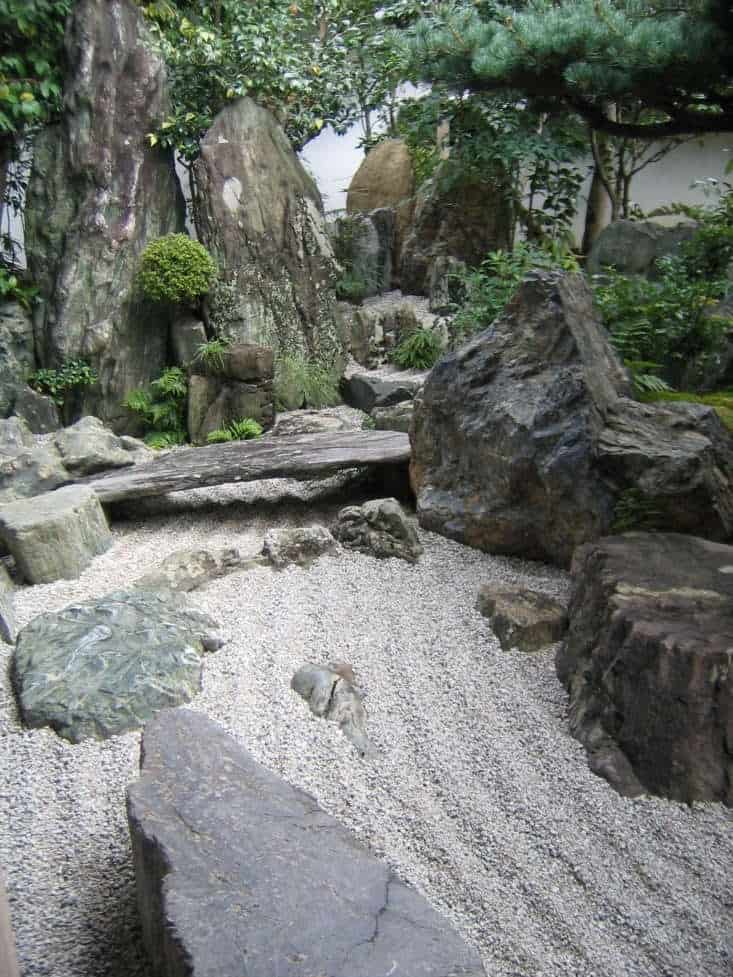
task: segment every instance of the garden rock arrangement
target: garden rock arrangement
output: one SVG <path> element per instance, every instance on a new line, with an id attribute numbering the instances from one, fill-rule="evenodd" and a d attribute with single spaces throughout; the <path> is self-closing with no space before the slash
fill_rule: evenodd
<path id="1" fill-rule="evenodd" d="M 23 723 L 31 727 L 47 725 L 74 744 L 89 737 L 106 738 L 140 727 L 161 709 L 189 701 L 200 688 L 203 652 L 218 649 L 224 641 L 215 622 L 207 615 L 191 609 L 183 596 L 145 591 L 117 592 L 102 598 L 71 605 L 59 613 L 39 615 L 19 633 L 13 659 L 14 682 Z"/>
<path id="2" fill-rule="evenodd" d="M 371 751 L 366 732 L 366 715 L 362 701 L 362 697 L 355 687 L 355 683 L 352 667 L 346 663 L 331 663 L 327 666 L 320 666 L 308 663 L 296 671 L 291 681 L 291 688 L 306 700 L 312 713 L 337 724 L 345 736 L 356 748 L 363 757 Z"/>
<path id="3" fill-rule="evenodd" d="M 87 487 L 74 485 L 28 499 L 23 499 L 0 506 L 0 540 L 14 557 L 19 572 L 25 581 L 37 584 L 78 577 L 96 555 L 104 552 L 111 545 L 111 534 L 99 500 L 93 491 Z"/>
<path id="4" fill-rule="evenodd" d="M 396 557 L 412 563 L 416 563 L 423 551 L 415 529 L 407 518 L 400 504 L 393 498 L 371 500 L 360 506 L 349 506 L 340 511 L 333 529 L 334 536 L 346 547 L 367 553 L 378 558 Z"/>
<path id="5" fill-rule="evenodd" d="M 44 130 L 36 140 L 25 215 L 25 238 L 29 267 L 43 300 L 36 339 L 43 365 L 91 356 L 100 381 L 86 389 L 81 407 L 117 427 L 129 421 L 121 405 L 128 390 L 145 385 L 165 367 L 168 339 L 166 311 L 147 305 L 133 286 L 139 256 L 148 241 L 184 229 L 184 206 L 170 153 L 150 145 L 144 134 L 157 131 L 168 110 L 165 67 L 150 38 L 141 12 L 131 0 L 82 0 L 74 4 L 66 35 L 67 69 L 61 123 Z"/>
<path id="6" fill-rule="evenodd" d="M 480 612 L 491 620 L 492 629 L 504 651 L 515 646 L 523 651 L 534 651 L 560 640 L 567 629 L 567 606 L 544 594 L 524 589 L 510 589 L 492 584 L 486 584 L 480 590 L 477 605 Z"/>
<path id="7" fill-rule="evenodd" d="M 349 977 L 390 973 L 394 977 L 444 977 L 448 974 L 482 977 L 486 974 L 478 956 L 416 891 L 402 883 L 337 821 L 320 809 L 316 801 L 255 762 L 249 753 L 212 721 L 186 710 L 170 710 L 146 727 L 143 739 L 141 780 L 128 790 L 128 814 L 145 942 L 155 971 L 171 977 L 241 974 L 244 960 L 248 973 L 294 977 L 305 973 Z"/>
<path id="8" fill-rule="evenodd" d="M 579 549 L 573 561 L 574 592 L 569 610 L 570 629 L 556 659 L 558 677 L 570 693 L 570 730 L 587 748 L 592 770 L 608 779 L 619 792 L 633 796 L 646 791 L 685 802 L 716 800 L 733 807 L 733 762 L 731 758 L 731 730 L 733 726 L 733 675 L 730 668 L 733 643 L 733 547 L 683 535 L 632 533 L 600 540 Z"/>
<path id="9" fill-rule="evenodd" d="M 271 530 L 266 534 L 262 550 L 263 556 L 278 570 L 290 565 L 308 566 L 317 558 L 335 549 L 336 542 L 332 534 L 323 526 L 312 526 L 278 530 Z"/>
<path id="10" fill-rule="evenodd" d="M 535 272 L 529 275 L 501 317 L 457 352 L 444 356 L 432 370 L 415 402 L 411 468 L 421 525 L 490 552 L 514 554 L 569 566 L 575 546 L 609 533 L 620 507 L 636 502 L 639 515 L 653 507 L 659 528 L 725 539 L 733 535 L 733 444 L 713 409 L 691 404 L 641 404 L 631 400 L 629 381 L 593 308 L 591 292 L 582 276 Z"/>

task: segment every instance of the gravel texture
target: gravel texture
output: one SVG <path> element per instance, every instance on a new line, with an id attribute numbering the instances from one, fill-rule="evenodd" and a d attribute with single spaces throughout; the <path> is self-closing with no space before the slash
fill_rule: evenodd
<path id="1" fill-rule="evenodd" d="M 232 641 L 205 661 L 203 691 L 191 704 L 228 728 L 261 762 L 312 794 L 421 891 L 480 949 L 489 977 L 724 977 L 733 967 L 732 812 L 715 805 L 684 806 L 655 799 L 624 800 L 588 771 L 583 750 L 567 733 L 564 693 L 554 675 L 552 648 L 532 655 L 501 651 L 486 621 L 475 608 L 477 590 L 485 582 L 538 587 L 556 597 L 567 591 L 567 577 L 545 566 L 489 556 L 423 531 L 424 555 L 416 566 L 345 551 L 319 559 L 311 568 L 256 569 L 223 577 L 189 598 L 226 626 Z M 0 645 L 4 661 L 0 708 L 0 864 L 6 871 L 23 977 L 149 977 L 140 943 L 124 803 L 125 786 L 137 777 L 139 733 L 71 746 L 47 729 L 30 732 L 20 729 L 7 676 L 8 645 Z M 114 544 L 79 579 L 18 590 L 15 601 L 20 626 L 40 612 L 123 587 L 178 548 L 245 546 L 273 526 L 329 523 L 343 502 L 318 496 L 310 487 L 264 483 L 194 492 L 160 501 L 141 518 L 113 524 Z M 313 716 L 290 686 L 291 675 L 304 663 L 336 661 L 350 662 L 366 698 L 367 732 L 376 754 L 364 761 L 335 726 Z"/>

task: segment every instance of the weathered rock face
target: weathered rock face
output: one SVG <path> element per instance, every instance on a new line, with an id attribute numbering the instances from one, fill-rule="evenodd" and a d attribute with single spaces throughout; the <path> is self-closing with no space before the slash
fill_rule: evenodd
<path id="1" fill-rule="evenodd" d="M 589 275 L 600 274 L 606 266 L 611 266 L 623 274 L 633 274 L 654 277 L 654 262 L 659 258 L 676 253 L 681 243 L 690 239 L 697 227 L 688 221 L 671 227 L 651 221 L 618 220 L 610 224 L 599 234 L 588 256 L 586 269 Z"/>
<path id="2" fill-rule="evenodd" d="M 414 412 L 414 401 L 410 400 L 390 406 L 374 408 L 371 414 L 376 430 L 388 430 L 409 433 Z"/>
<path id="3" fill-rule="evenodd" d="M 189 384 L 187 418 L 189 435 L 193 444 L 205 444 L 209 433 L 228 426 L 232 422 L 251 417 L 265 427 L 271 426 L 275 415 L 273 388 L 274 362 L 272 349 L 249 344 L 234 344 L 229 348 L 216 368 L 208 366 L 199 360 L 192 363 Z"/>
<path id="4" fill-rule="evenodd" d="M 67 27 L 66 48 L 69 67 L 64 90 L 65 111 L 60 126 L 50 129 L 36 139 L 26 212 L 26 243 L 29 265 L 43 300 L 36 326 L 37 349 L 43 365 L 54 366 L 67 359 L 85 358 L 96 368 L 100 382 L 85 391 L 80 407 L 117 427 L 124 427 L 126 418 L 121 403 L 128 390 L 145 385 L 160 373 L 166 361 L 169 325 L 165 311 L 143 301 L 133 285 L 140 255 L 147 242 L 165 234 L 183 230 L 183 199 L 176 179 L 171 155 L 148 145 L 146 134 L 157 129 L 167 112 L 164 64 L 153 50 L 140 11 L 131 0 L 79 0 Z"/>
<path id="5" fill-rule="evenodd" d="M 26 423 L 19 416 L 0 421 L 0 505 L 49 491 L 69 480 L 69 475 L 55 446 L 36 442 Z"/>
<path id="6" fill-rule="evenodd" d="M 477 266 L 491 250 L 509 247 L 513 225 L 509 194 L 506 187 L 482 182 L 458 182 L 444 183 L 440 168 L 432 179 L 422 187 L 417 197 L 415 212 L 409 233 L 402 250 L 400 277 L 402 291 L 411 294 L 429 294 L 432 268 L 437 259 L 453 258 L 471 267 Z"/>
<path id="7" fill-rule="evenodd" d="M 220 550 L 183 550 L 177 551 L 165 558 L 159 566 L 134 582 L 135 589 L 152 591 L 171 590 L 178 592 L 190 592 L 208 584 L 215 579 L 236 571 L 249 569 L 267 564 L 267 560 L 260 554 L 259 547 L 256 552 L 243 553 L 233 547 Z"/>
<path id="8" fill-rule="evenodd" d="M 23 419 L 33 433 L 42 434 L 53 432 L 61 426 L 61 421 L 58 407 L 50 397 L 40 393 L 25 384 L 17 389 L 12 407 L 13 415 Z"/>
<path id="9" fill-rule="evenodd" d="M 531 652 L 560 640 L 567 629 L 567 607 L 560 602 L 544 594 L 524 588 L 507 588 L 501 585 L 489 584 L 481 587 L 476 606 L 484 616 L 490 619 L 492 628 L 503 650 L 516 647 L 523 651 Z"/>
<path id="10" fill-rule="evenodd" d="M 98 418 L 88 416 L 81 419 L 75 424 L 58 432 L 54 439 L 54 443 L 59 452 L 67 470 L 77 476 L 89 475 L 109 469 L 129 466 L 135 462 L 134 453 L 126 449 L 122 440 L 105 427 Z M 151 459 L 154 453 L 149 452 Z"/>
<path id="11" fill-rule="evenodd" d="M 309 434 L 345 431 L 362 429 L 367 416 L 363 411 L 343 406 L 319 409 L 307 409 L 290 411 L 279 413 L 273 427 L 269 433 L 271 437 L 285 436 L 290 437 Z"/>
<path id="12" fill-rule="evenodd" d="M 574 592 L 569 609 L 570 628 L 556 659 L 557 675 L 570 694 L 570 731 L 588 748 L 590 767 L 623 794 L 634 795 L 646 791 L 690 803 L 695 800 L 721 801 L 733 807 L 733 674 L 730 663 L 733 646 L 733 547 L 675 534 L 630 533 L 623 536 L 606 538 L 578 549 L 573 561 Z"/>
<path id="13" fill-rule="evenodd" d="M 13 584 L 4 566 L 0 563 L 0 640 L 13 644 L 16 636 L 16 625 L 13 594 Z"/>
<path id="14" fill-rule="evenodd" d="M 346 208 L 348 213 L 366 213 L 383 208 L 389 208 L 395 212 L 395 228 L 393 242 L 393 270 L 398 272 L 401 261 L 401 251 L 413 216 L 415 184 L 413 166 L 407 145 L 401 140 L 390 139 L 380 143 L 369 152 L 353 177 L 347 192 Z"/>
<path id="15" fill-rule="evenodd" d="M 275 568 L 280 569 L 290 565 L 308 566 L 317 558 L 336 548 L 336 542 L 332 534 L 323 526 L 314 525 L 309 527 L 299 527 L 271 530 L 266 534 L 262 551 L 264 555 Z"/>
<path id="16" fill-rule="evenodd" d="M 205 717 L 184 709 L 168 710 L 147 726 L 143 735 L 141 780 L 128 790 L 128 810 L 143 935 L 155 972 L 170 977 L 233 977 L 245 972 L 264 977 L 302 977 L 306 974 L 350 977 L 391 973 L 391 977 L 486 977 L 479 958 L 420 895 L 400 881 L 310 797 L 255 762 L 235 740 Z"/>
<path id="17" fill-rule="evenodd" d="M 342 395 L 348 404 L 366 413 L 370 413 L 375 408 L 387 407 L 407 401 L 411 401 L 422 387 L 426 374 L 420 371 L 396 372 L 394 377 L 381 373 L 359 372 L 355 370 L 348 370 L 341 384 Z"/>
<path id="18" fill-rule="evenodd" d="M 344 546 L 361 551 L 378 558 L 400 558 L 412 563 L 416 563 L 423 551 L 416 531 L 406 517 L 401 505 L 393 498 L 371 500 L 361 506 L 348 506 L 339 512 L 332 533 Z"/>
<path id="19" fill-rule="evenodd" d="M 13 679 L 23 722 L 30 727 L 51 726 L 59 735 L 75 743 L 90 737 L 102 739 L 140 727 L 161 709 L 189 701 L 200 687 L 202 653 L 222 646 L 216 623 L 203 613 L 191 609 L 186 598 L 171 593 L 121 592 L 70 606 L 57 613 L 42 614 L 20 631 L 13 659 Z"/>
<path id="20" fill-rule="evenodd" d="M 413 304 L 409 300 L 395 305 L 391 304 L 386 307 L 366 305 L 362 307 L 350 306 L 344 309 L 344 316 L 347 322 L 350 335 L 350 348 L 352 356 L 359 364 L 367 368 L 380 366 L 390 361 L 392 353 L 397 345 L 419 328 L 420 324 Z"/>
<path id="21" fill-rule="evenodd" d="M 365 284 L 364 296 L 374 296 L 390 288 L 392 283 L 393 251 L 395 228 L 395 212 L 390 209 L 384 208 L 371 213 L 340 216 L 327 225 L 337 259 Z"/>
<path id="22" fill-rule="evenodd" d="M 633 492 L 655 509 L 660 528 L 725 539 L 733 533 L 733 449 L 731 439 L 712 410 L 696 405 L 643 405 L 628 399 L 629 383 L 594 311 L 589 288 L 581 275 L 531 274 L 500 318 L 456 353 L 446 355 L 433 368 L 415 402 L 411 471 L 421 525 L 481 549 L 569 565 L 575 546 L 609 533 L 617 504 Z"/>
<path id="23" fill-rule="evenodd" d="M 9 416 L 12 411 L 18 390 L 23 386 L 28 375 L 34 371 L 36 364 L 34 347 L 33 326 L 30 315 L 15 301 L 1 301 L 0 306 L 0 419 Z"/>
<path id="24" fill-rule="evenodd" d="M 236 318 L 227 328 L 240 342 L 257 344 L 292 353 L 298 351 L 330 365 L 341 360 L 346 347 L 335 301 L 336 264 L 326 230 L 318 190 L 299 162 L 280 126 L 271 114 L 246 97 L 232 103 L 219 113 L 201 145 L 201 155 L 194 168 L 197 191 L 197 227 L 202 241 L 215 257 L 223 275 L 235 285 L 240 307 Z"/>
<path id="25" fill-rule="evenodd" d="M 370 752 L 370 747 L 366 733 L 366 714 L 361 696 L 348 677 L 353 674 L 352 667 L 344 663 L 334 663 L 326 667 L 308 663 L 296 671 L 291 681 L 291 688 L 307 702 L 312 713 L 337 724 L 343 733 L 363 756 Z"/>

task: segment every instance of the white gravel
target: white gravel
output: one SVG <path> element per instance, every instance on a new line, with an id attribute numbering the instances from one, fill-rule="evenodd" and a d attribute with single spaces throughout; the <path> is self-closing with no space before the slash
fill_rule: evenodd
<path id="1" fill-rule="evenodd" d="M 582 747 L 567 734 L 565 696 L 554 675 L 552 648 L 533 656 L 503 652 L 474 606 L 479 584 L 491 580 L 538 585 L 551 595 L 567 591 L 564 574 L 536 564 L 492 557 L 424 532 L 425 552 L 418 566 L 343 552 L 305 569 L 257 570 L 226 576 L 190 598 L 225 625 L 233 640 L 206 660 L 203 691 L 191 705 L 225 725 L 261 762 L 307 790 L 416 886 L 480 949 L 489 977 L 647 977 L 730 977 L 733 960 L 732 812 L 714 805 L 685 806 L 656 799 L 624 800 L 588 771 Z M 6 671 L 11 649 L 0 644 L 3 659 L 0 719 L 0 866 L 6 870 L 23 977 L 149 977 L 140 943 L 124 805 L 125 786 L 137 777 L 139 733 L 72 746 L 48 730 L 24 731 L 18 723 Z M 300 487 L 273 506 L 282 484 L 264 483 L 195 492 L 148 508 L 146 518 L 114 525 L 114 546 L 78 580 L 28 588 L 16 594 L 21 626 L 36 614 L 123 586 L 178 548 L 246 545 L 271 526 L 329 521 L 336 508 Z M 350 661 L 365 691 L 369 733 L 378 756 L 362 762 L 335 726 L 314 718 L 288 685 L 292 674 L 303 662 L 336 660 Z"/>

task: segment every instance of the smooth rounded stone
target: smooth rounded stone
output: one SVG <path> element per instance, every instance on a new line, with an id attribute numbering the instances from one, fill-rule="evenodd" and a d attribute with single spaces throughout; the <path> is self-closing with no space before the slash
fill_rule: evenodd
<path id="1" fill-rule="evenodd" d="M 307 566 L 320 556 L 336 548 L 336 540 L 325 526 L 314 525 L 309 527 L 301 527 L 273 530 L 269 531 L 265 537 L 262 553 L 276 569 L 280 569 L 292 564 Z"/>
<path id="2" fill-rule="evenodd" d="M 567 629 L 567 607 L 560 602 L 542 593 L 522 588 L 510 589 L 494 584 L 487 584 L 480 589 L 476 608 L 491 621 L 492 628 L 503 650 L 516 647 L 523 651 L 532 652 L 560 640 Z"/>
<path id="3" fill-rule="evenodd" d="M 97 599 L 74 604 L 57 613 L 41 614 L 20 631 L 12 661 L 14 685 L 23 722 L 30 727 L 50 726 L 61 736 L 74 744 L 91 737 L 102 739 L 141 727 L 161 709 L 190 701 L 200 688 L 203 652 L 218 649 L 224 641 L 215 622 L 207 615 L 190 608 L 186 598 L 169 592 L 119 591 Z"/>
<path id="4" fill-rule="evenodd" d="M 339 512 L 333 528 L 333 536 L 346 547 L 368 553 L 379 558 L 397 557 L 412 563 L 416 562 L 423 551 L 416 530 L 408 520 L 400 504 L 393 498 L 369 500 L 363 506 L 349 506 Z"/>
<path id="5" fill-rule="evenodd" d="M 0 505 L 20 499 L 34 496 L 47 492 L 68 481 L 70 477 L 54 445 L 37 442 L 25 421 L 18 417 L 11 417 L 0 421 Z"/>
<path id="6" fill-rule="evenodd" d="M 569 610 L 569 632 L 556 657 L 556 673 L 570 695 L 569 716 L 571 733 L 587 747 L 591 769 L 605 778 L 621 793 L 632 796 L 644 791 L 685 802 L 718 800 L 733 808 L 733 674 L 730 669 L 733 646 L 733 547 L 683 535 L 655 533 L 629 533 L 588 544 L 577 551 L 573 561 L 574 589 Z"/>
<path id="7" fill-rule="evenodd" d="M 392 430 L 405 433 L 409 433 L 414 411 L 414 400 L 404 402 L 386 407 L 374 408 L 371 414 L 376 430 Z"/>
<path id="8" fill-rule="evenodd" d="M 68 471 L 77 476 L 91 475 L 109 469 L 129 466 L 135 462 L 130 451 L 126 450 L 120 438 L 104 426 L 101 420 L 92 416 L 85 416 L 74 424 L 57 432 L 54 442 Z"/>
<path id="9" fill-rule="evenodd" d="M 159 566 L 136 580 L 133 585 L 136 589 L 147 590 L 155 590 L 168 589 L 180 592 L 189 592 L 204 586 L 213 580 L 229 573 L 267 564 L 268 560 L 261 553 L 261 547 L 255 546 L 250 553 L 243 553 L 237 548 L 226 548 L 215 551 L 203 549 L 177 551 L 165 558 Z"/>
<path id="10" fill-rule="evenodd" d="M 9 644 L 13 644 L 16 636 L 16 625 L 13 594 L 13 584 L 4 566 L 0 563 L 0 639 Z"/>
<path id="11" fill-rule="evenodd" d="M 239 743 L 207 717 L 184 709 L 167 710 L 145 727 L 141 752 L 141 780 L 129 787 L 127 806 L 143 934 L 155 973 L 175 977 L 242 977 L 244 972 L 262 977 L 301 977 L 327 974 L 331 977 L 448 977 L 486 977 L 479 956 L 416 891 L 406 885 L 334 818 L 322 811 L 315 799 L 257 763 Z"/>
<path id="12" fill-rule="evenodd" d="M 0 539 L 15 559 L 18 569 L 28 583 L 47 583 L 60 579 L 76 579 L 95 557 L 106 551 L 111 544 L 112 537 L 98 497 L 90 487 L 79 485 L 73 485 L 29 499 L 24 499 L 0 506 Z"/>
<path id="13" fill-rule="evenodd" d="M 362 411 L 344 406 L 327 408 L 296 410 L 279 413 L 272 429 L 268 433 L 270 437 L 286 436 L 352 430 L 361 430 L 367 415 Z"/>
<path id="14" fill-rule="evenodd" d="M 346 737 L 357 749 L 363 757 L 370 752 L 370 745 L 366 733 L 366 715 L 361 696 L 355 687 L 352 666 L 347 663 L 330 663 L 327 667 L 306 663 L 293 676 L 290 687 L 307 702 L 312 713 L 317 716 L 336 723 Z"/>

